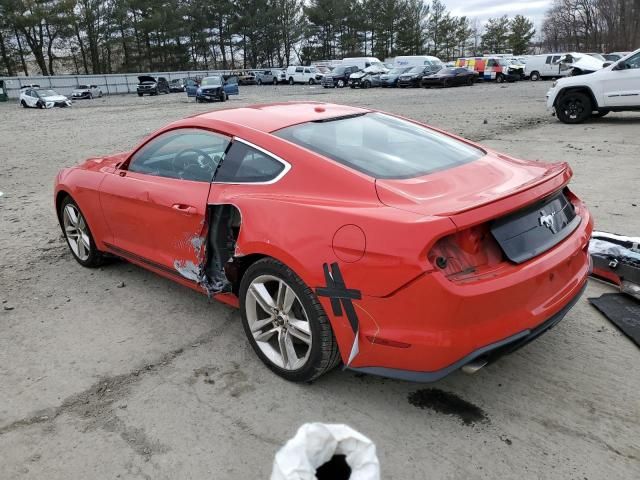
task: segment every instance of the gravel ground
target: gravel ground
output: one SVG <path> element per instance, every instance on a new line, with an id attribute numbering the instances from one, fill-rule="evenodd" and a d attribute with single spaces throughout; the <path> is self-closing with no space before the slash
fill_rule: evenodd
<path id="1" fill-rule="evenodd" d="M 295 385 L 277 378 L 259 363 L 246 341 L 237 312 L 130 264 L 119 261 L 98 270 L 83 269 L 72 259 L 61 236 L 52 207 L 52 184 L 55 172 L 86 157 L 129 149 L 152 131 L 170 121 L 203 111 L 262 102 L 313 99 L 379 108 L 422 120 L 519 157 L 570 162 L 575 174 L 573 188 L 589 205 L 601 230 L 640 235 L 639 114 L 615 114 L 578 126 L 562 125 L 545 112 L 544 95 L 549 83 L 524 82 L 502 86 L 493 84 L 443 90 L 327 90 L 307 86 L 241 87 L 241 95 L 225 104 L 200 105 L 180 94 L 155 97 L 123 96 L 76 102 L 73 108 L 46 111 L 18 109 L 15 103 L 0 104 L 0 251 L 0 477 L 4 479 L 135 478 L 169 479 L 184 478 L 268 478 L 274 453 L 304 421 L 345 422 L 375 440 L 385 479 L 448 478 L 632 479 L 640 477 L 640 378 L 638 349 L 585 300 L 614 289 L 592 281 L 585 295 L 560 325 L 534 343 L 469 377 L 459 372 L 433 385 L 418 385 L 335 370 L 311 385 Z M 432 387 L 441 390 L 434 405 Z"/>

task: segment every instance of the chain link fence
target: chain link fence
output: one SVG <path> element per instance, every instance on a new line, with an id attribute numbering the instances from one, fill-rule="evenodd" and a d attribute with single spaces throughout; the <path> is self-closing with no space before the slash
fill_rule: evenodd
<path id="1" fill-rule="evenodd" d="M 42 88 L 50 88 L 63 95 L 70 96 L 74 88 L 78 85 L 95 85 L 102 90 L 104 95 L 135 93 L 139 75 L 147 75 L 155 77 L 163 77 L 170 81 L 175 79 L 192 78 L 201 78 L 212 75 L 221 74 L 230 74 L 238 71 L 224 70 L 202 70 L 198 71 L 159 72 L 151 73 L 136 73 L 92 75 L 33 76 L 23 77 L 0 77 L 5 82 L 5 91 L 10 99 L 19 99 L 20 89 L 24 86 L 37 85 Z M 263 69 L 251 70 L 245 69 L 241 71 L 263 71 Z"/>

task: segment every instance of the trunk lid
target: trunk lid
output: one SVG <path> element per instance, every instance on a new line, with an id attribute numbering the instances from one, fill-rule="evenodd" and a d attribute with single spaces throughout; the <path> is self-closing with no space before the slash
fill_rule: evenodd
<path id="1" fill-rule="evenodd" d="M 519 160 L 489 151 L 486 155 L 475 161 L 449 169 L 410 179 L 377 179 L 375 183 L 379 199 L 385 205 L 427 216 L 450 216 L 474 209 L 505 198 L 543 183 L 566 172 L 568 168 L 567 163 L 546 164 L 538 162 Z M 557 186 L 553 183 L 548 194 Z"/>

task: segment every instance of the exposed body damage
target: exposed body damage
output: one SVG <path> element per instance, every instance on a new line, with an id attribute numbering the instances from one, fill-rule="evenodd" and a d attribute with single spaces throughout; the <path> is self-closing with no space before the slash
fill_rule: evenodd
<path id="1" fill-rule="evenodd" d="M 197 263 L 191 260 L 177 259 L 173 262 L 177 272 L 187 279 L 198 283 L 208 296 L 224 293 L 230 293 L 234 290 L 232 283 L 227 277 L 226 271 L 230 262 L 234 261 L 235 248 L 240 228 L 240 211 L 232 205 L 209 205 L 203 227 L 202 235 L 192 236 L 189 240 L 197 259 Z"/>

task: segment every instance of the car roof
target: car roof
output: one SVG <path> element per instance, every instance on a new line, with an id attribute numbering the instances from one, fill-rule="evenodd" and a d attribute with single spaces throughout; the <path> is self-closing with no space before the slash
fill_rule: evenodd
<path id="1" fill-rule="evenodd" d="M 245 107 L 214 111 L 192 117 L 205 122 L 211 120 L 227 122 L 268 133 L 290 126 L 311 121 L 324 120 L 336 117 L 370 112 L 371 110 L 342 105 L 318 102 L 284 102 L 277 103 L 253 105 Z"/>

